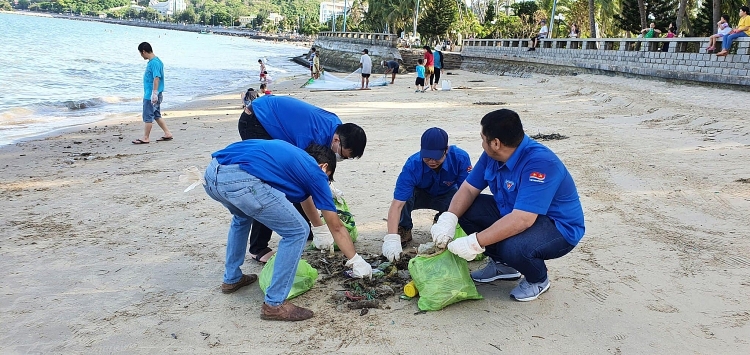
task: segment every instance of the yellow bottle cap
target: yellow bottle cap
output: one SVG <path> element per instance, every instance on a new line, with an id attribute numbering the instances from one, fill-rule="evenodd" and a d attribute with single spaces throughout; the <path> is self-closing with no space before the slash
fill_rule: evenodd
<path id="1" fill-rule="evenodd" d="M 417 296 L 418 292 L 417 288 L 415 286 L 414 281 L 410 281 L 409 283 L 404 286 L 404 294 L 409 297 L 413 297 Z"/>

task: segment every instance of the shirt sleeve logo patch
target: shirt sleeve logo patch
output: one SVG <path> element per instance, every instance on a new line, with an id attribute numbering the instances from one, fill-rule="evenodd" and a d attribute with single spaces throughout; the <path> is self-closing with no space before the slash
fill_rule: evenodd
<path id="1" fill-rule="evenodd" d="M 505 180 L 505 186 L 508 191 L 511 191 L 514 185 L 514 182 L 509 180 Z"/>
<path id="2" fill-rule="evenodd" d="M 467 173 L 472 171 L 472 166 L 470 166 L 472 165 L 468 166 L 466 170 L 467 172 Z"/>
<path id="3" fill-rule="evenodd" d="M 538 172 L 533 172 L 530 174 L 529 181 L 532 182 L 544 183 L 545 177 L 546 179 L 546 174 Z"/>

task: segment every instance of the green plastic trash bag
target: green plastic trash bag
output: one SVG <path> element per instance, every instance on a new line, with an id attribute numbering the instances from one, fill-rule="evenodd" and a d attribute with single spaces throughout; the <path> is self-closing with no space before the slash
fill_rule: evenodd
<path id="1" fill-rule="evenodd" d="M 463 229 L 457 223 L 456 230 L 454 237 L 454 240 L 459 238 L 466 237 L 467 235 Z M 475 257 L 474 261 L 479 261 L 484 260 L 485 256 L 482 252 Z"/>
<path id="2" fill-rule="evenodd" d="M 293 284 L 287 299 L 292 299 L 304 293 L 312 288 L 318 276 L 317 270 L 310 265 L 307 261 L 300 259 L 297 270 L 295 275 Z M 274 254 L 268 261 L 260 273 L 258 283 L 265 295 L 266 290 L 270 285 L 272 277 L 276 254 Z"/>
<path id="3" fill-rule="evenodd" d="M 334 203 L 337 209 L 337 213 L 342 223 L 346 228 L 349 233 L 352 242 L 356 242 L 358 237 L 358 233 L 356 225 L 352 215 L 346 202 L 343 197 L 334 198 Z M 334 243 L 334 248 L 339 251 L 338 246 Z"/>
<path id="4" fill-rule="evenodd" d="M 439 310 L 451 304 L 465 300 L 483 298 L 478 292 L 470 276 L 467 261 L 446 250 L 434 256 L 423 256 L 419 255 L 413 258 L 409 262 L 408 268 L 419 294 L 418 306 L 420 310 L 426 311 Z"/>

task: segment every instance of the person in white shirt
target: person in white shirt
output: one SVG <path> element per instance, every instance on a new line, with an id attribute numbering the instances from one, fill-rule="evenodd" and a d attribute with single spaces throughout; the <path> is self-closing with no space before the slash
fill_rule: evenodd
<path id="1" fill-rule="evenodd" d="M 528 51 L 534 51 L 538 43 L 538 40 L 541 39 L 547 38 L 548 32 L 548 28 L 546 24 L 546 20 L 541 20 L 540 25 L 542 26 L 537 37 L 536 37 L 532 40 L 532 44 L 531 48 L 528 49 Z"/>
<path id="2" fill-rule="evenodd" d="M 362 77 L 361 82 L 361 90 L 369 89 L 369 78 L 371 74 L 372 68 L 372 63 L 371 59 L 368 54 L 369 52 L 367 48 L 362 51 L 363 54 L 360 59 L 361 77 Z"/>
<path id="3" fill-rule="evenodd" d="M 729 16 L 725 14 L 726 15 L 722 15 L 720 20 L 717 24 L 717 33 L 709 37 L 709 47 L 707 48 L 707 52 L 711 52 L 715 50 L 716 38 L 723 38 L 724 35 L 728 34 L 732 29 L 729 23 Z"/>

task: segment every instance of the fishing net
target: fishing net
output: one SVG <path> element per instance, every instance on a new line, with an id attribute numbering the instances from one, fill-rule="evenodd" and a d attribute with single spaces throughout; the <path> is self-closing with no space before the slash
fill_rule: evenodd
<path id="1" fill-rule="evenodd" d="M 360 68 L 358 70 L 342 78 L 340 78 L 328 72 L 323 72 L 318 79 L 309 79 L 302 87 L 312 90 L 331 91 L 356 90 L 361 88 L 361 83 Z M 388 82 L 384 76 L 380 77 L 374 77 L 378 74 L 373 74 L 370 78 L 369 87 L 387 86 Z"/>

